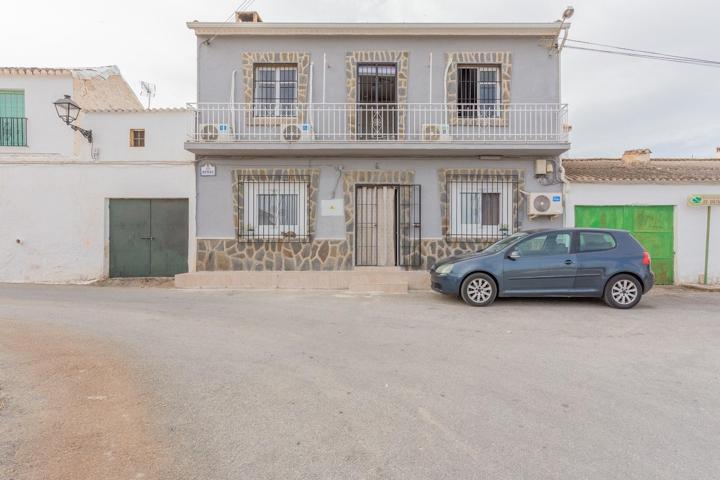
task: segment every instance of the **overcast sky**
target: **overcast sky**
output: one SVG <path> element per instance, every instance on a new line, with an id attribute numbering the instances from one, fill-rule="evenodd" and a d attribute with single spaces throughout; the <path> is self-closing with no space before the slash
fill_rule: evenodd
<path id="1" fill-rule="evenodd" d="M 195 46 L 193 33 L 185 27 L 186 20 L 224 21 L 241 0 L 124 0 L 120 2 L 93 0 L 30 0 L 5 2 L 0 33 L 0 66 L 82 67 L 116 64 L 136 91 L 142 79 L 158 84 L 155 106 L 180 106 L 195 100 Z M 657 156 L 712 156 L 716 146 L 720 146 L 720 69 L 565 50 L 563 54 L 563 101 L 569 104 L 573 127 L 571 156 L 617 156 L 627 148 L 650 147 Z M 572 20 L 571 38 L 715 60 L 720 60 L 720 2 L 708 0 L 574 0 L 576 13 Z M 398 22 L 428 21 L 451 22 L 555 21 L 570 0 L 255 0 L 253 9 L 259 10 L 266 21 L 317 22 L 387 21 Z"/>

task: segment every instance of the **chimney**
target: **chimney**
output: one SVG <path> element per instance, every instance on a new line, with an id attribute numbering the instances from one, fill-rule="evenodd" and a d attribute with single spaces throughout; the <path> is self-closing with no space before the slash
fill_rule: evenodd
<path id="1" fill-rule="evenodd" d="M 236 11 L 235 14 L 236 23 L 261 23 L 262 19 L 257 11 Z"/>
<path id="2" fill-rule="evenodd" d="M 651 150 L 646 148 L 647 149 L 638 149 L 625 151 L 621 159 L 623 164 L 625 165 L 642 164 L 649 163 L 651 159 Z"/>

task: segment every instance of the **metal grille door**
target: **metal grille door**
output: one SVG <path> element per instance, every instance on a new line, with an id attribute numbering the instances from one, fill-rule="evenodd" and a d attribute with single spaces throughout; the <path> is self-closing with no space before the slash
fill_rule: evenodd
<path id="1" fill-rule="evenodd" d="M 398 223 L 397 239 L 398 251 L 398 266 L 417 267 L 421 265 L 421 185 L 401 185 L 397 187 L 398 193 L 397 213 Z"/>
<path id="2" fill-rule="evenodd" d="M 398 131 L 397 78 L 397 67 L 393 64 L 388 65 L 376 64 L 358 64 L 357 110 L 358 140 L 396 140 Z"/>
<path id="3" fill-rule="evenodd" d="M 420 185 L 374 185 L 370 186 L 357 186 L 355 194 L 355 262 L 357 266 L 398 266 L 415 267 L 421 265 L 421 222 Z"/>

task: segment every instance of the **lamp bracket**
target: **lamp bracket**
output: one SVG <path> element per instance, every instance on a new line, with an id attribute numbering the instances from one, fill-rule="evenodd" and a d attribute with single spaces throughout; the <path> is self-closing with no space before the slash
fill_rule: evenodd
<path id="1" fill-rule="evenodd" d="M 86 138 L 88 142 L 92 144 L 93 142 L 92 130 L 86 130 L 82 128 L 75 125 L 70 124 L 69 126 L 75 131 L 79 132 Z"/>

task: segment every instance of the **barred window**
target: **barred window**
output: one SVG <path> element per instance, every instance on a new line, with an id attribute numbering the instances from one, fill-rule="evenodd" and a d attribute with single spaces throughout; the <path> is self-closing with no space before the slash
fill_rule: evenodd
<path id="1" fill-rule="evenodd" d="M 449 236 L 456 239 L 493 240 L 515 233 L 518 229 L 517 208 L 516 204 L 518 179 L 515 175 L 490 176 L 486 175 L 460 175 L 449 177 L 447 182 L 449 226 Z"/>
<path id="2" fill-rule="evenodd" d="M 500 107 L 502 96 L 501 71 L 500 66 L 464 65 L 459 65 L 458 70 L 458 117 L 463 118 L 496 118 L 500 116 Z"/>
<path id="3" fill-rule="evenodd" d="M 293 117 L 297 115 L 298 88 L 298 69 L 296 64 L 255 64 L 254 69 L 253 109 L 255 117 Z"/>
<path id="4" fill-rule="evenodd" d="M 243 198 L 240 207 L 239 217 L 243 220 L 240 226 L 240 237 L 250 240 L 275 239 L 285 239 L 308 240 L 308 198 L 309 178 L 305 176 L 265 176 L 260 180 L 255 180 L 250 177 L 238 179 L 242 186 L 241 194 Z"/>

